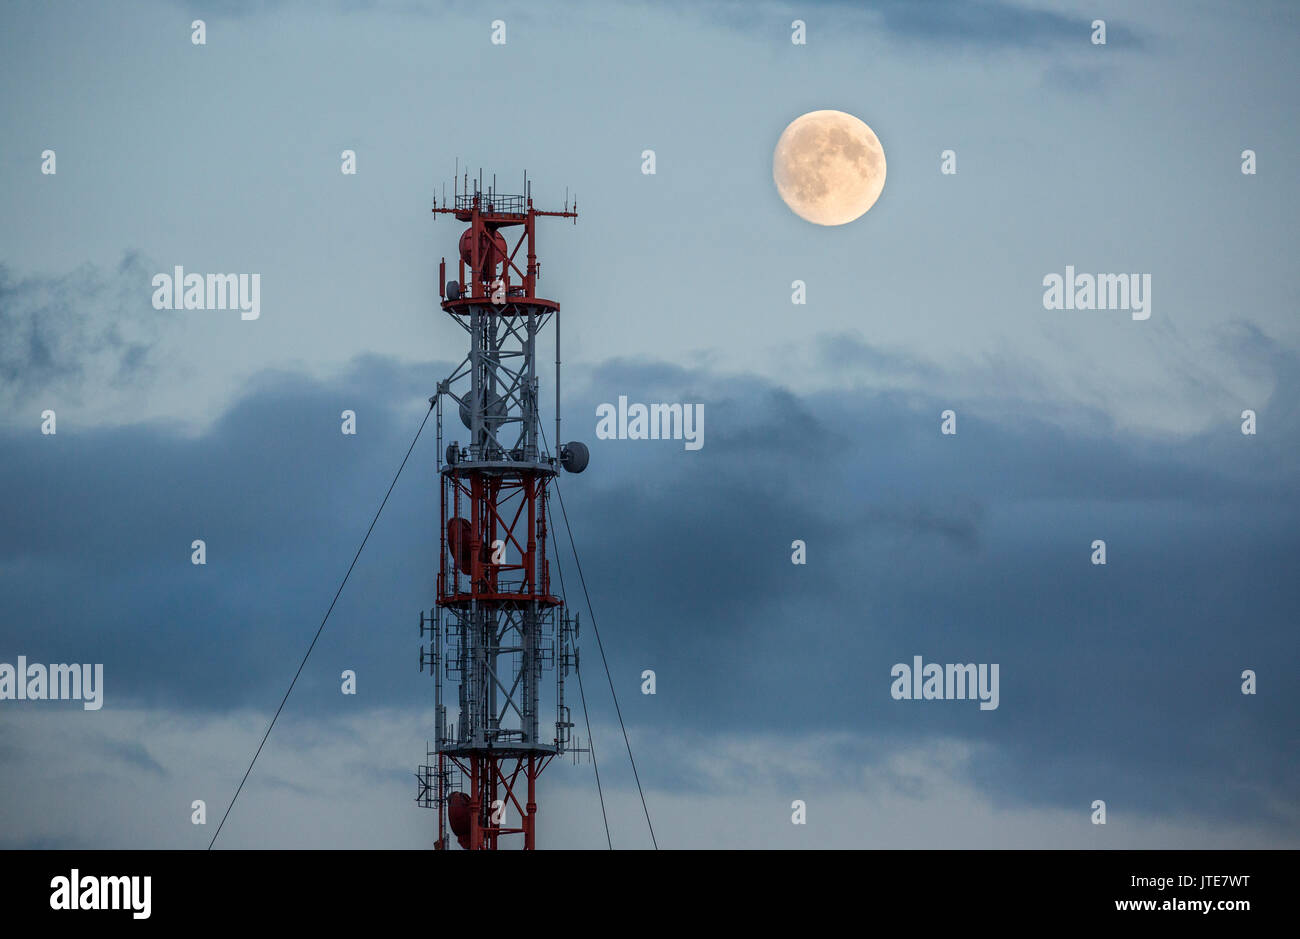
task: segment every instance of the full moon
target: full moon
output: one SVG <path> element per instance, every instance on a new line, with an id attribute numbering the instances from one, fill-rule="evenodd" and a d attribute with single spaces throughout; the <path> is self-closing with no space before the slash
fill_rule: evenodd
<path id="1" fill-rule="evenodd" d="M 837 110 L 820 110 L 803 114 L 789 124 L 778 139 L 773 158 L 773 177 L 780 196 L 792 211 L 807 221 L 826 226 L 843 225 L 860 217 L 874 205 L 882 191 L 886 175 L 886 159 L 879 139 L 867 124 L 852 115 Z"/>

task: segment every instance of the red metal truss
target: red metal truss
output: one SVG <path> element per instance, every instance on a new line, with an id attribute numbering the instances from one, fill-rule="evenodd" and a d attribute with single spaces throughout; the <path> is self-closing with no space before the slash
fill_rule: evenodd
<path id="1" fill-rule="evenodd" d="M 550 593 L 549 564 L 546 555 L 547 546 L 546 511 L 549 476 L 525 472 L 510 476 L 486 476 L 476 471 L 451 473 L 453 496 L 450 515 L 445 492 L 442 499 L 442 527 L 438 590 L 440 605 L 462 604 L 474 599 L 506 602 L 532 600 L 548 605 L 560 605 L 562 599 Z M 469 522 L 469 538 L 462 551 L 452 544 L 449 551 L 447 522 L 462 518 Z M 499 590 L 502 574 L 516 570 L 524 575 L 518 590 Z M 520 562 L 492 562 L 492 546 L 500 541 L 508 558 L 512 548 Z M 468 590 L 459 589 L 461 576 L 468 578 Z M 469 518 L 462 513 L 468 508 Z"/>
<path id="2" fill-rule="evenodd" d="M 536 781 L 554 755 L 501 757 L 475 755 L 466 760 L 448 757 L 465 775 L 469 782 L 468 830 L 458 837 L 464 848 L 471 850 L 496 850 L 501 836 L 523 834 L 525 850 L 535 849 Z M 512 808 L 519 825 L 509 825 Z M 518 792 L 521 782 L 524 789 L 522 802 Z"/>

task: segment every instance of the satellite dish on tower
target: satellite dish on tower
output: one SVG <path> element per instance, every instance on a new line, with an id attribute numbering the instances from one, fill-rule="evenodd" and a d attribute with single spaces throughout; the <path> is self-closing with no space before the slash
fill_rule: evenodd
<path id="1" fill-rule="evenodd" d="M 576 474 L 583 472 L 588 465 L 590 456 L 588 448 L 581 442 L 572 441 L 561 448 L 560 458 L 561 464 L 566 471 Z"/>
<path id="2" fill-rule="evenodd" d="M 503 235 L 498 231 L 493 230 L 482 233 L 479 237 L 479 259 L 481 271 L 475 272 L 483 275 L 481 279 L 486 279 L 489 274 L 495 275 L 497 268 L 509 259 L 509 247 Z M 474 241 L 474 228 L 464 230 L 458 245 L 461 259 L 466 264 L 472 264 Z"/>
<path id="3" fill-rule="evenodd" d="M 484 422 L 489 432 L 493 432 L 505 419 L 507 412 L 506 402 L 502 397 L 494 392 L 488 391 L 485 395 L 487 402 L 484 412 Z M 459 404 L 459 417 L 467 429 L 472 429 L 472 416 L 468 403 L 463 402 Z"/>

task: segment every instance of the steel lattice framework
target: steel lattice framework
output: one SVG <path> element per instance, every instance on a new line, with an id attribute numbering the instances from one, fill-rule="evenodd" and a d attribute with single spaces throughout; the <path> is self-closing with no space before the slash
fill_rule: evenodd
<path id="1" fill-rule="evenodd" d="M 451 205 L 435 203 L 433 211 L 470 224 L 459 240 L 459 280 L 447 282 L 445 258 L 440 266 L 440 306 L 469 334 L 469 353 L 438 389 L 434 401 L 437 413 L 441 525 L 436 607 L 420 616 L 420 636 L 431 634 L 431 643 L 421 649 L 420 669 L 428 664 L 435 681 L 435 744 L 420 772 L 419 803 L 438 810 L 437 848 L 446 849 L 448 825 L 463 848 L 496 849 L 505 835 L 521 835 L 524 849 L 535 848 L 536 779 L 553 758 L 572 749 L 570 712 L 564 701 L 564 680 L 578 667 L 577 620 L 553 591 L 548 558 L 547 488 L 562 468 L 581 473 L 588 459 L 586 448 L 574 442 L 550 454 L 540 427 L 537 339 L 551 325 L 555 332 L 556 442 L 559 430 L 559 303 L 537 297 L 536 218 L 547 216 L 577 219 L 576 203 L 560 212 L 538 211 L 528 195 L 501 195 L 467 180 Z M 469 438 L 444 445 L 444 406 L 453 406 Z M 543 720 L 543 672 L 554 670 L 554 721 Z M 456 720 L 448 722 L 443 683 L 455 685 Z M 513 250 L 505 238 L 519 231 Z"/>

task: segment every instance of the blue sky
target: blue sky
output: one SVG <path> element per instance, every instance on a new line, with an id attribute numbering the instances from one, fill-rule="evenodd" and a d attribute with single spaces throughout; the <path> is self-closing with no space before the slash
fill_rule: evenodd
<path id="1" fill-rule="evenodd" d="M 543 290 L 565 307 L 565 436 L 589 442 L 592 468 L 561 482 L 660 841 L 675 846 L 1293 847 L 1300 839 L 1297 775 L 1298 358 L 1294 279 L 1296 13 L 1290 5 L 930 3 L 500 6 L 238 4 L 11 5 L 0 14 L 0 209 L 10 222 L 0 234 L 0 660 L 104 662 L 105 708 L 2 702 L 0 748 L 13 779 L 0 800 L 0 842 L 12 846 L 204 846 L 211 831 L 189 824 L 192 798 L 219 817 L 440 379 L 464 353 L 464 333 L 436 308 L 437 258 L 453 254 L 459 228 L 427 210 L 457 158 L 508 181 L 528 169 L 541 204 L 578 192 L 580 221 L 542 229 Z M 416 669 L 416 612 L 432 602 L 437 516 L 432 435 L 419 444 L 225 832 L 231 846 L 424 846 L 431 837 L 410 776 L 430 732 L 431 685 Z M 820 107 L 854 112 L 880 135 L 890 172 L 880 203 L 850 226 L 818 229 L 788 212 L 771 186 L 771 148 L 790 119 Z M 152 309 L 150 277 L 173 267 L 262 274 L 262 316 Z M 889 668 L 918 654 L 928 661 L 1001 663 L 1001 706 L 891 700 Z M 618 399 L 703 402 L 706 445 L 595 439 L 595 406 Z M 1151 273 L 1153 315 L 1043 309 L 1041 280 L 1066 268 Z M 619 846 L 647 845 L 595 649 L 583 647 L 588 696 Z M 590 765 L 557 764 L 543 779 L 543 843 L 603 845 Z M 337 693 L 342 668 L 358 671 L 357 697 Z M 809 803 L 809 826 L 789 825 L 791 799 Z M 1094 17 L 1108 19 L 1108 45 L 1087 41 Z M 189 564 L 191 539 L 208 541 L 208 565 Z M 639 694 L 641 669 L 657 670 L 658 695 Z M 338 433 L 343 408 L 358 412 L 358 436 Z M 1108 541 L 1107 566 L 1088 563 L 1092 539 Z M 808 46 L 788 42 L 793 18 L 808 22 Z M 489 44 L 491 19 L 507 20 L 507 45 Z M 43 409 L 58 411 L 58 435 L 38 433 Z M 358 175 L 339 174 L 342 149 L 357 151 Z M 1239 693 L 1244 668 L 1259 672 L 1259 694 Z M 1107 800 L 1108 825 L 1089 824 L 1092 800 Z M 944 148 L 957 150 L 958 175 L 939 174 Z M 944 409 L 957 410 L 958 435 L 938 433 Z M 207 21 L 207 46 L 188 41 L 194 17 Z M 1258 435 L 1239 433 L 1244 408 L 1258 412 Z M 808 542 L 808 565 L 789 563 L 794 538 Z M 39 173 L 43 149 L 57 150 L 58 174 Z M 1258 152 L 1259 174 L 1239 172 L 1244 148 Z M 792 280 L 807 282 L 808 304 L 790 304 Z M 657 174 L 639 172 L 644 148 L 657 150 Z"/>

